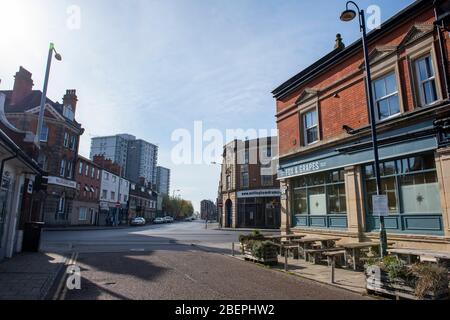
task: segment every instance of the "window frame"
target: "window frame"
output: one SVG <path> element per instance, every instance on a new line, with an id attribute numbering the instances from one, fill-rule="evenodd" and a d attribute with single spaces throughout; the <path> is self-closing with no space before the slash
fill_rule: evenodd
<path id="1" fill-rule="evenodd" d="M 396 68 L 391 68 L 386 70 L 382 73 L 376 75 L 372 81 L 373 101 L 375 109 L 376 117 L 377 122 L 381 122 L 397 117 L 403 113 L 402 102 L 402 98 L 401 91 L 399 86 L 398 77 L 398 73 Z M 378 103 L 385 100 L 389 100 L 392 96 L 397 96 L 398 102 L 399 111 L 395 114 L 391 114 L 387 117 L 382 119 L 380 117 L 380 111 Z M 393 74 L 395 81 L 396 91 L 388 94 L 387 91 L 386 81 L 384 81 L 386 91 L 386 95 L 379 98 L 377 98 L 376 85 L 377 81 L 382 81 L 380 80 L 385 79 Z"/>
<path id="2" fill-rule="evenodd" d="M 419 107 L 427 107 L 432 106 L 440 101 L 439 93 L 438 89 L 435 63 L 434 62 L 434 58 L 431 52 L 427 52 L 427 53 L 416 58 L 412 60 L 413 66 L 413 75 L 417 88 L 418 101 L 420 102 Z M 434 76 L 428 78 L 425 80 L 420 80 L 420 72 L 418 64 L 421 60 L 425 60 L 429 57 L 430 65 Z M 427 104 L 425 100 L 425 95 L 424 84 L 428 82 L 433 82 L 436 95 L 436 99 L 432 102 Z"/>
<path id="3" fill-rule="evenodd" d="M 68 132 L 64 132 L 63 142 L 63 146 L 66 148 L 69 148 L 69 144 L 70 136 Z"/>
<path id="4" fill-rule="evenodd" d="M 66 163 L 67 163 L 66 159 L 62 159 L 60 163 L 60 177 L 63 177 L 64 179 L 66 172 Z"/>
<path id="5" fill-rule="evenodd" d="M 307 184 L 303 186 L 296 187 L 293 181 L 292 186 L 292 199 L 291 203 L 292 213 L 293 216 L 309 217 L 314 216 L 320 216 L 311 214 L 310 197 L 310 189 L 316 189 L 321 187 L 324 189 L 326 212 L 322 215 L 323 217 L 332 216 L 346 217 L 349 218 L 349 209 L 347 204 L 348 196 L 346 187 L 345 176 L 345 168 L 340 168 L 338 169 L 315 173 L 294 178 L 294 180 L 299 179 L 311 179 L 315 175 L 322 174 L 324 179 L 323 183 L 313 184 Z M 329 193 L 328 189 L 333 186 L 344 186 L 345 194 L 345 206 L 346 212 L 331 213 L 329 207 Z M 296 203 L 296 199 L 295 194 L 296 191 L 306 191 L 306 200 L 307 204 L 306 213 L 296 213 L 296 209 L 292 207 L 294 207 Z M 338 181 L 328 181 L 328 175 L 332 175 L 334 173 L 338 173 Z"/>
<path id="6" fill-rule="evenodd" d="M 49 134 L 49 127 L 44 123 L 43 122 L 42 129 L 40 135 L 40 142 L 46 143 L 48 142 Z M 43 136 L 45 132 L 45 139 L 43 139 Z"/>
<path id="7" fill-rule="evenodd" d="M 320 142 L 321 141 L 320 126 L 319 113 L 319 109 L 317 104 L 314 104 L 314 106 L 306 108 L 300 112 L 301 122 L 301 132 L 303 139 L 302 138 L 302 143 L 304 147 L 309 147 L 314 145 Z M 306 116 L 311 113 L 315 113 L 317 122 L 314 126 L 310 127 L 307 127 L 307 121 Z M 317 138 L 314 142 L 308 143 L 308 130 L 311 130 L 315 128 L 317 131 Z"/>
<path id="8" fill-rule="evenodd" d="M 438 59 L 437 58 L 436 50 L 434 44 L 434 37 L 431 33 L 430 35 L 419 42 L 417 42 L 413 45 L 407 46 L 406 51 L 406 58 L 408 63 L 409 79 L 410 83 L 413 93 L 414 109 L 430 107 L 442 101 L 443 100 L 443 96 L 441 84 L 441 69 L 437 63 Z M 430 54 L 432 60 L 432 64 L 434 69 L 436 90 L 437 96 L 437 100 L 433 104 L 429 105 L 423 105 L 421 101 L 415 68 L 415 61 Z"/>

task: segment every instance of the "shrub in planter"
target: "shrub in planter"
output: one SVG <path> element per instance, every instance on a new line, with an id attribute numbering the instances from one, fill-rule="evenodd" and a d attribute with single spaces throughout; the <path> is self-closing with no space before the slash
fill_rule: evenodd
<path id="1" fill-rule="evenodd" d="M 252 250 L 252 255 L 259 259 L 267 259 L 265 258 L 269 256 L 274 254 L 272 253 L 277 250 L 277 248 L 273 242 L 269 241 L 256 241 L 253 243 Z"/>
<path id="2" fill-rule="evenodd" d="M 424 263 L 417 263 L 413 265 L 408 265 L 402 261 L 393 256 L 388 256 L 383 259 L 370 259 L 366 265 L 367 280 L 374 291 L 386 290 L 407 296 L 414 296 L 419 299 L 429 298 L 436 299 L 448 294 L 448 284 L 449 282 L 447 269 L 440 267 L 436 264 Z M 381 275 L 376 275 L 375 269 L 381 270 Z"/>
<path id="3" fill-rule="evenodd" d="M 416 278 L 415 285 L 415 294 L 418 298 L 423 299 L 428 292 L 436 292 L 447 286 L 449 282 L 447 269 L 434 264 L 420 263 L 415 263 L 411 268 L 409 273 Z"/>

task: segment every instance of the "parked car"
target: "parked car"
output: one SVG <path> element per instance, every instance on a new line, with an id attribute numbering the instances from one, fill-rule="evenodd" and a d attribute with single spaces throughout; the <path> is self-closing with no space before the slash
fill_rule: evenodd
<path id="1" fill-rule="evenodd" d="M 168 223 L 173 223 L 174 221 L 175 220 L 171 217 L 169 216 L 165 216 L 167 217 L 164 217 L 165 222 Z"/>
<path id="2" fill-rule="evenodd" d="M 130 225 L 135 226 L 141 226 L 146 225 L 146 220 L 144 218 L 140 217 L 137 217 L 132 219 Z"/>
<path id="3" fill-rule="evenodd" d="M 157 218 L 152 222 L 155 224 L 161 224 L 165 223 L 165 219 L 163 218 L 159 217 Z"/>
<path id="4" fill-rule="evenodd" d="M 188 217 L 183 220 L 187 222 L 192 222 L 193 220 L 193 218 L 192 217 Z"/>

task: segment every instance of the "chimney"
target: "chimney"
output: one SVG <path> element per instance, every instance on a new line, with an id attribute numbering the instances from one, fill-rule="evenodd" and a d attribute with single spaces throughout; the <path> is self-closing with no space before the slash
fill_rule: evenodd
<path id="1" fill-rule="evenodd" d="M 341 49 L 341 50 L 345 48 L 345 43 L 344 45 L 343 40 L 341 34 L 337 34 L 336 37 L 336 42 L 334 48 L 335 49 Z"/>
<path id="2" fill-rule="evenodd" d="M 32 88 L 34 84 L 32 78 L 32 74 L 27 70 L 21 66 L 18 72 L 16 73 L 12 96 L 11 99 L 11 106 L 19 103 L 25 98 L 32 92 Z"/>
<path id="3" fill-rule="evenodd" d="M 71 90 L 66 90 L 66 93 L 63 98 L 63 104 L 66 105 L 70 105 L 72 108 L 73 113 L 75 114 L 76 110 L 77 102 L 78 101 L 75 89 L 69 89 Z"/>

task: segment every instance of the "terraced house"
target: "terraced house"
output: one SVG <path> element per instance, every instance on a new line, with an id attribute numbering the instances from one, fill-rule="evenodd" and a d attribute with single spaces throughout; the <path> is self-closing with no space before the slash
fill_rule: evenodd
<path id="1" fill-rule="evenodd" d="M 449 21 L 449 0 L 443 1 L 417 1 L 386 21 L 380 28 L 369 33 L 368 38 L 380 156 L 383 193 L 388 196 L 390 214 L 386 219 L 387 236 L 399 246 L 450 250 L 450 136 L 448 131 L 450 119 L 448 60 L 450 56 Z M 378 237 L 379 217 L 372 213 L 372 195 L 376 194 L 371 136 L 365 86 L 365 70 L 361 40 L 346 47 L 338 34 L 335 49 L 275 89 L 273 93 L 276 100 L 276 115 L 279 134 L 280 165 L 278 175 L 282 191 L 282 230 L 315 235 L 330 235 L 342 237 L 343 241 L 370 240 Z"/>

